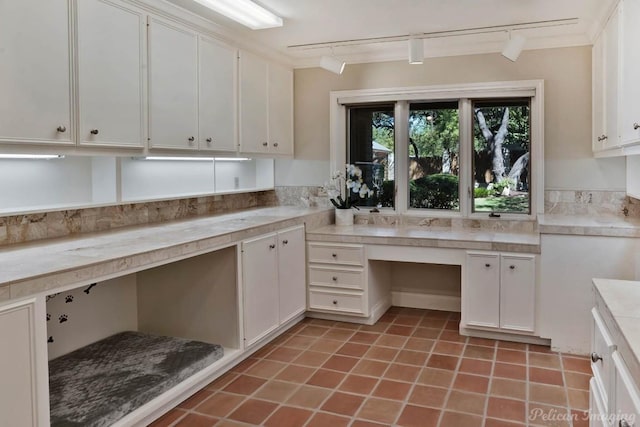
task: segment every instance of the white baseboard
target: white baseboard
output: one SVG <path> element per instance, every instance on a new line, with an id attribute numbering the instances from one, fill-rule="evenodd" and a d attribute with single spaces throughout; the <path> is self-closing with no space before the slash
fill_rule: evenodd
<path id="1" fill-rule="evenodd" d="M 392 291 L 392 305 L 402 307 L 425 309 L 459 312 L 461 311 L 461 297 L 457 296 L 419 293 L 410 292 Z"/>
<path id="2" fill-rule="evenodd" d="M 467 328 L 461 326 L 459 330 L 460 335 L 482 338 L 516 342 L 541 345 L 550 346 L 551 340 L 531 335 L 522 335 L 514 333 L 509 333 L 501 331 L 490 331 L 481 329 Z"/>

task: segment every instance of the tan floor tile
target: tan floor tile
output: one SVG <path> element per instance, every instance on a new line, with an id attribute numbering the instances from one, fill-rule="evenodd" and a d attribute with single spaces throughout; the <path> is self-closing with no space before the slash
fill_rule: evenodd
<path id="1" fill-rule="evenodd" d="M 467 343 L 471 345 L 478 346 L 495 347 L 497 343 L 497 341 L 492 339 L 478 338 L 474 337 L 470 337 Z"/>
<path id="2" fill-rule="evenodd" d="M 377 423 L 371 421 L 356 419 L 351 425 L 351 427 L 388 427 L 388 425 Z"/>
<path id="3" fill-rule="evenodd" d="M 218 419 L 202 415 L 189 413 L 179 421 L 174 426 L 185 427 L 211 427 L 215 425 L 219 421 Z"/>
<path id="4" fill-rule="evenodd" d="M 249 358 L 244 360 L 237 365 L 232 368 L 231 371 L 234 372 L 239 373 L 243 373 L 254 364 L 258 362 L 260 360 L 259 359 L 251 357 Z"/>
<path id="5" fill-rule="evenodd" d="M 321 366 L 325 369 L 336 370 L 336 371 L 347 372 L 351 371 L 360 360 L 357 358 L 339 355 L 333 355 Z"/>
<path id="6" fill-rule="evenodd" d="M 438 341 L 431 352 L 445 355 L 449 355 L 460 356 L 464 348 L 464 344 L 444 341 Z"/>
<path id="7" fill-rule="evenodd" d="M 542 368 L 530 367 L 529 370 L 529 381 L 533 382 L 542 383 L 550 385 L 555 385 L 564 386 L 562 371 L 558 370 L 546 369 Z"/>
<path id="8" fill-rule="evenodd" d="M 274 380 L 268 382 L 254 394 L 254 397 L 265 400 L 277 402 L 281 403 L 286 401 L 299 387 L 299 384 Z"/>
<path id="9" fill-rule="evenodd" d="M 491 418 L 487 418 L 485 421 L 485 426 L 483 427 L 526 427 L 526 424 L 502 420 L 495 419 Z"/>
<path id="10" fill-rule="evenodd" d="M 179 404 L 178 407 L 184 409 L 192 409 L 211 396 L 215 392 L 205 389 L 199 391 L 190 397 Z"/>
<path id="11" fill-rule="evenodd" d="M 393 323 L 395 324 L 409 326 L 415 326 L 421 322 L 421 316 L 416 316 L 398 315 L 394 321 Z"/>
<path id="12" fill-rule="evenodd" d="M 499 347 L 496 354 L 496 361 L 507 363 L 517 364 L 521 364 L 523 365 L 527 363 L 527 353 L 524 351 L 519 351 L 501 348 Z"/>
<path id="13" fill-rule="evenodd" d="M 489 400 L 487 408 L 487 416 L 494 418 L 503 419 L 520 422 L 524 422 L 527 420 L 526 409 L 526 404 L 524 401 L 509 399 L 498 397 L 489 397 Z"/>
<path id="14" fill-rule="evenodd" d="M 471 393 L 453 390 L 450 394 L 446 404 L 446 409 L 453 411 L 481 415 L 484 413 L 485 404 L 487 399 L 486 395 Z"/>
<path id="15" fill-rule="evenodd" d="M 315 325 L 308 325 L 304 327 L 298 332 L 298 335 L 304 335 L 309 336 L 320 337 L 325 334 L 329 331 L 329 327 L 323 327 Z"/>
<path id="16" fill-rule="evenodd" d="M 407 337 L 398 335 L 392 335 L 385 333 L 383 335 L 382 333 L 376 342 L 376 346 L 380 346 L 396 348 L 401 348 L 404 346 L 408 339 Z"/>
<path id="17" fill-rule="evenodd" d="M 207 415 L 221 418 L 225 417 L 233 411 L 239 404 L 245 400 L 244 396 L 237 395 L 220 392 L 215 394 L 203 402 L 194 409 L 196 412 Z"/>
<path id="18" fill-rule="evenodd" d="M 447 322 L 445 319 L 424 318 L 419 324 L 422 328 L 423 327 L 439 329 L 445 328 L 444 327 Z"/>
<path id="19" fill-rule="evenodd" d="M 391 363 L 389 367 L 385 373 L 384 372 L 384 377 L 388 379 L 396 380 L 408 382 L 413 382 L 416 380 L 422 369 L 418 366 L 405 365 L 396 363 Z"/>
<path id="20" fill-rule="evenodd" d="M 458 373 L 455 378 L 453 388 L 458 390 L 486 394 L 488 389 L 489 381 L 488 377 L 472 375 L 462 373 Z"/>
<path id="21" fill-rule="evenodd" d="M 307 381 L 316 370 L 316 368 L 294 365 L 289 365 L 278 374 L 275 378 L 279 380 L 290 382 L 299 383 L 303 383 Z"/>
<path id="22" fill-rule="evenodd" d="M 435 340 L 431 339 L 418 338 L 414 336 L 407 339 L 404 349 L 408 350 L 412 350 L 424 352 L 431 352 L 435 344 Z"/>
<path id="23" fill-rule="evenodd" d="M 268 360 L 260 360 L 245 371 L 246 374 L 249 375 L 262 378 L 271 378 L 273 377 L 287 366 L 284 362 L 280 362 Z"/>
<path id="24" fill-rule="evenodd" d="M 318 340 L 316 337 L 302 336 L 293 336 L 282 345 L 285 347 L 302 349 L 306 349 Z"/>
<path id="25" fill-rule="evenodd" d="M 523 343 L 514 342 L 508 341 L 498 341 L 498 348 L 508 349 L 515 350 L 523 351 L 527 351 L 528 345 Z"/>
<path id="26" fill-rule="evenodd" d="M 392 324 L 385 332 L 385 334 L 390 335 L 388 334 L 395 335 L 403 336 L 407 337 L 412 335 L 415 329 L 415 327 L 411 326 L 406 326 L 394 324 Z"/>
<path id="27" fill-rule="evenodd" d="M 158 419 L 151 423 L 148 427 L 168 427 L 172 425 L 176 421 L 187 413 L 186 411 L 179 409 L 174 408 L 170 411 Z"/>
<path id="28" fill-rule="evenodd" d="M 356 395 L 337 392 L 334 392 L 326 401 L 321 408 L 324 411 L 347 416 L 352 416 L 357 412 L 364 401 L 366 397 Z"/>
<path id="29" fill-rule="evenodd" d="M 550 353 L 553 353 L 550 348 L 549 346 L 545 346 L 539 345 L 529 344 L 528 348 L 530 352 Z"/>
<path id="30" fill-rule="evenodd" d="M 398 420 L 397 425 L 404 427 L 413 427 L 436 426 L 440 415 L 440 410 L 432 408 L 411 405 L 407 405 L 402 411 Z"/>
<path id="31" fill-rule="evenodd" d="M 322 338 L 327 339 L 332 339 L 344 342 L 348 340 L 353 334 L 354 336 L 355 331 L 351 330 L 343 329 L 339 329 L 333 328 L 325 334 Z"/>
<path id="32" fill-rule="evenodd" d="M 589 409 L 589 393 L 588 391 L 569 389 L 568 390 L 569 407 L 573 409 L 585 410 Z"/>
<path id="33" fill-rule="evenodd" d="M 399 413 L 402 408 L 402 402 L 375 398 L 370 398 L 365 401 L 357 415 L 357 417 L 362 419 L 390 425 L 394 422 Z"/>
<path id="34" fill-rule="evenodd" d="M 350 342 L 343 345 L 336 353 L 342 355 L 354 357 L 360 357 L 364 355 L 370 348 L 370 346 L 365 344 L 361 344 Z"/>
<path id="35" fill-rule="evenodd" d="M 377 333 L 365 332 L 357 331 L 349 340 L 349 342 L 354 343 L 358 343 L 362 344 L 371 345 L 377 341 L 381 335 Z"/>
<path id="36" fill-rule="evenodd" d="M 495 355 L 495 349 L 492 347 L 488 347 L 473 345 L 468 344 L 464 351 L 464 358 L 470 358 L 486 360 L 493 360 Z"/>
<path id="37" fill-rule="evenodd" d="M 206 390 L 207 389 L 215 391 L 222 389 L 240 375 L 236 373 L 229 371 L 220 377 L 210 383 L 206 386 Z"/>
<path id="38" fill-rule="evenodd" d="M 314 409 L 319 408 L 324 401 L 331 393 L 330 389 L 307 386 L 303 385 L 290 397 L 287 403 L 291 405 Z"/>
<path id="39" fill-rule="evenodd" d="M 444 407 L 445 400 L 448 393 L 448 389 L 428 386 L 416 385 L 410 395 L 408 401 L 413 404 L 421 406 L 425 406 L 439 409 Z"/>
<path id="40" fill-rule="evenodd" d="M 527 371 L 526 366 L 520 365 L 509 364 L 496 362 L 494 366 L 493 374 L 495 377 L 499 377 L 517 380 L 527 380 Z"/>
<path id="41" fill-rule="evenodd" d="M 334 427 L 347 427 L 351 421 L 350 418 L 345 417 L 332 414 L 323 413 L 319 412 L 314 415 L 311 419 L 307 425 L 307 427 L 325 427 L 329 426 Z"/>
<path id="42" fill-rule="evenodd" d="M 589 390 L 589 382 L 592 375 L 575 372 L 565 371 L 564 375 L 567 387 L 582 390 Z"/>
<path id="43" fill-rule="evenodd" d="M 425 328 L 421 327 L 417 327 L 411 336 L 414 338 L 428 339 L 435 340 L 441 335 L 443 329 Z"/>
<path id="44" fill-rule="evenodd" d="M 327 339 L 326 337 L 319 339 L 309 347 L 309 350 L 320 352 L 329 353 L 333 353 L 337 350 L 344 345 L 344 341 L 337 340 L 333 339 Z"/>
<path id="45" fill-rule="evenodd" d="M 491 381 L 490 395 L 494 396 L 498 396 L 516 399 L 525 400 L 527 395 L 527 389 L 526 382 L 522 381 L 518 381 L 495 377 Z"/>
<path id="46" fill-rule="evenodd" d="M 388 362 L 378 361 L 363 359 L 355 366 L 351 373 L 369 376 L 381 377 L 388 367 L 389 363 Z"/>
<path id="47" fill-rule="evenodd" d="M 419 366 L 423 366 L 426 362 L 429 355 L 429 353 L 410 350 L 401 350 L 397 356 L 395 360 L 396 363 Z"/>
<path id="48" fill-rule="evenodd" d="M 263 385 L 267 381 L 264 379 L 245 375 L 241 375 L 223 389 L 224 391 L 232 393 L 246 395 L 250 395 Z"/>
<path id="49" fill-rule="evenodd" d="M 431 368 L 424 368 L 418 378 L 417 382 L 420 384 L 441 387 L 448 388 L 452 383 L 454 375 L 453 371 L 448 371 L 439 369 Z"/>
<path id="50" fill-rule="evenodd" d="M 311 411 L 303 409 L 284 406 L 277 409 L 267 420 L 264 425 L 268 427 L 301 427 L 306 424 L 307 421 L 313 413 Z"/>
<path id="51" fill-rule="evenodd" d="M 478 375 L 482 375 L 487 376 L 491 375 L 492 367 L 493 367 L 492 362 L 483 360 L 462 358 L 462 360 L 459 367 L 459 371 L 462 372 Z"/>
<path id="52" fill-rule="evenodd" d="M 483 418 L 480 416 L 446 411 L 442 416 L 441 426 L 447 426 L 482 427 L 483 423 Z"/>
<path id="53" fill-rule="evenodd" d="M 264 358 L 268 360 L 274 360 L 282 362 L 291 362 L 302 353 L 302 350 L 284 347 L 277 348 Z"/>
<path id="54" fill-rule="evenodd" d="M 329 358 L 331 354 L 308 350 L 301 353 L 293 362 L 298 365 L 306 366 L 311 367 L 318 367 L 325 363 Z"/>
<path id="55" fill-rule="evenodd" d="M 320 369 L 310 377 L 306 383 L 310 385 L 321 387 L 334 389 L 341 383 L 345 376 L 345 374 L 341 372 L 330 370 Z"/>
<path id="56" fill-rule="evenodd" d="M 359 330 L 363 332 L 371 332 L 382 333 L 386 331 L 386 330 L 390 325 L 390 323 L 389 323 L 378 321 L 376 324 L 372 325 L 361 325 L 360 329 Z"/>
<path id="57" fill-rule="evenodd" d="M 373 346 L 367 351 L 364 357 L 368 359 L 380 360 L 387 361 L 392 361 L 396 357 L 399 352 L 399 349 L 389 347 Z"/>
<path id="58" fill-rule="evenodd" d="M 370 394 L 378 382 L 377 378 L 361 376 L 357 375 L 348 375 L 344 380 L 340 386 L 339 389 L 347 392 L 359 394 L 366 395 Z"/>
<path id="59" fill-rule="evenodd" d="M 563 366 L 564 370 L 578 372 L 587 374 L 591 374 L 591 369 L 590 360 L 584 357 L 580 358 L 574 356 L 564 355 L 562 356 Z"/>
<path id="60" fill-rule="evenodd" d="M 529 406 L 528 420 L 531 426 L 567 427 L 571 427 L 570 419 L 570 415 L 567 408 L 557 407 L 535 403 L 531 402 Z"/>
<path id="61" fill-rule="evenodd" d="M 242 404 L 233 412 L 227 417 L 233 420 L 255 425 L 258 425 L 265 421 L 278 406 L 278 404 L 255 399 L 249 399 Z"/>
<path id="62" fill-rule="evenodd" d="M 529 400 L 532 402 L 542 403 L 554 406 L 560 406 L 564 407 L 567 406 L 567 394 L 564 387 L 533 383 L 529 383 Z"/>
<path id="63" fill-rule="evenodd" d="M 467 339 L 467 337 L 460 335 L 458 332 L 454 331 L 447 330 L 443 330 L 440 336 L 439 337 L 440 340 L 456 342 L 464 343 Z"/>
<path id="64" fill-rule="evenodd" d="M 397 400 L 405 400 L 411 388 L 411 384 L 402 382 L 387 380 L 385 379 L 380 381 L 372 394 L 377 397 L 388 399 Z"/>
<path id="65" fill-rule="evenodd" d="M 529 355 L 529 365 L 544 368 L 561 370 L 560 357 L 556 354 L 549 354 L 530 352 Z"/>
<path id="66" fill-rule="evenodd" d="M 432 354 L 429 358 L 428 363 L 427 361 L 427 366 L 432 368 L 448 370 L 452 371 L 456 369 L 458 364 L 459 359 L 458 357 L 441 355 L 437 354 Z"/>

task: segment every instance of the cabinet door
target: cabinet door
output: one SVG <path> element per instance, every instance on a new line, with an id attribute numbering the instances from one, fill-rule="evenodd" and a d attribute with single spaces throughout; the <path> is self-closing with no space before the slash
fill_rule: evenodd
<path id="1" fill-rule="evenodd" d="M 463 300 L 462 315 L 464 324 L 472 326 L 491 327 L 496 328 L 500 326 L 500 264 L 499 254 L 468 253 L 464 288 L 462 291 Z"/>
<path id="2" fill-rule="evenodd" d="M 190 31 L 153 18 L 149 22 L 149 66 L 150 148 L 197 149 L 198 127 L 198 92 L 197 35 Z"/>
<path id="3" fill-rule="evenodd" d="M 74 135 L 72 117 L 73 108 L 70 83 L 71 79 L 70 50 L 70 8 L 68 0 L 2 0 L 0 4 L 0 142 L 19 143 L 61 143 L 72 144 Z"/>
<path id="4" fill-rule="evenodd" d="M 640 40 L 640 0 L 624 0 L 622 15 L 621 68 L 622 66 L 621 101 L 621 119 L 620 128 L 622 144 L 640 143 L 640 50 L 637 45 Z"/>
<path id="5" fill-rule="evenodd" d="M 268 65 L 266 61 L 255 55 L 242 51 L 240 55 L 240 80 L 239 84 L 240 88 L 240 151 L 244 153 L 265 153 L 269 151 L 268 142 L 268 94 L 267 87 Z"/>
<path id="6" fill-rule="evenodd" d="M 79 144 L 95 145 L 143 147 L 144 143 L 143 111 L 144 105 L 144 84 L 143 65 L 145 18 L 143 14 L 125 7 L 120 2 L 111 0 L 84 0 L 77 3 L 78 37 L 79 99 L 80 127 Z"/>
<path id="7" fill-rule="evenodd" d="M 273 64 L 269 64 L 269 104 L 268 114 L 269 120 L 269 147 L 270 151 L 276 154 L 293 154 L 293 74 L 292 70 Z"/>
<path id="8" fill-rule="evenodd" d="M 199 39 L 199 146 L 200 150 L 236 151 L 237 144 L 236 139 L 236 75 L 237 53 L 236 49 L 202 36 Z"/>
<path id="9" fill-rule="evenodd" d="M 603 148 L 611 148 L 619 146 L 618 116 L 619 72 L 619 50 L 620 10 L 618 6 L 609 19 L 605 28 L 604 66 L 605 96 L 605 119 L 606 139 L 603 144 Z"/>
<path id="10" fill-rule="evenodd" d="M 535 314 L 535 256 L 529 255 L 502 255 L 500 263 L 500 328 L 517 331 L 534 332 Z"/>
<path id="11" fill-rule="evenodd" d="M 605 125 L 605 121 L 604 96 L 605 92 L 604 71 L 604 50 L 605 38 L 604 33 L 601 33 L 594 43 L 592 50 L 592 143 L 592 148 L 594 152 L 601 151 L 603 148 L 606 134 Z"/>
<path id="12" fill-rule="evenodd" d="M 279 297 L 279 316 L 281 324 L 302 313 L 306 307 L 305 244 L 304 226 L 300 226 L 295 228 L 283 231 L 278 233 L 278 251 Z"/>
<path id="13" fill-rule="evenodd" d="M 40 309 L 34 299 L 27 301 L 0 306 L 0 363 L 0 377 L 3 381 L 0 390 L 0 426 L 49 426 L 48 385 L 46 358 L 46 349 L 39 342 L 46 343 L 46 336 L 42 332 L 44 328 L 44 310 Z"/>
<path id="14" fill-rule="evenodd" d="M 612 356 L 615 368 L 615 376 L 614 409 L 613 414 L 615 417 L 615 426 L 637 426 L 640 419 L 640 392 L 636 384 L 619 352 L 615 351 Z"/>
<path id="15" fill-rule="evenodd" d="M 270 234 L 265 236 L 243 242 L 242 246 L 244 307 L 244 319 L 245 345 L 249 346 L 279 326 L 279 300 L 277 266 L 277 234 Z"/>

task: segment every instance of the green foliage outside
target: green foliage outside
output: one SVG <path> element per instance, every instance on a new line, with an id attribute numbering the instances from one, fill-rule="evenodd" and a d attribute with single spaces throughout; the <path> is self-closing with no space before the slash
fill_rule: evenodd
<path id="1" fill-rule="evenodd" d="M 413 180 L 409 182 L 410 192 L 410 200 L 409 207 L 414 208 L 441 209 L 456 210 L 459 208 L 458 185 L 459 180 L 457 176 L 450 174 L 435 174 Z"/>

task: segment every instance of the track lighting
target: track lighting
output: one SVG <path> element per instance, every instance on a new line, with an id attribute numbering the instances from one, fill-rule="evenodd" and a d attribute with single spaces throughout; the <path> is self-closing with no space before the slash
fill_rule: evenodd
<path id="1" fill-rule="evenodd" d="M 424 57 L 424 47 L 422 38 L 412 38 L 408 40 L 409 52 L 409 64 L 422 64 Z"/>
<path id="2" fill-rule="evenodd" d="M 334 56 L 322 56 L 320 60 L 320 67 L 326 70 L 334 73 L 339 75 L 343 73 L 346 63 L 347 62 L 342 61 Z"/>
<path id="3" fill-rule="evenodd" d="M 523 36 L 518 34 L 512 35 L 510 30 L 509 32 L 509 39 L 502 52 L 503 56 L 514 62 L 517 60 L 523 49 L 527 39 Z"/>

